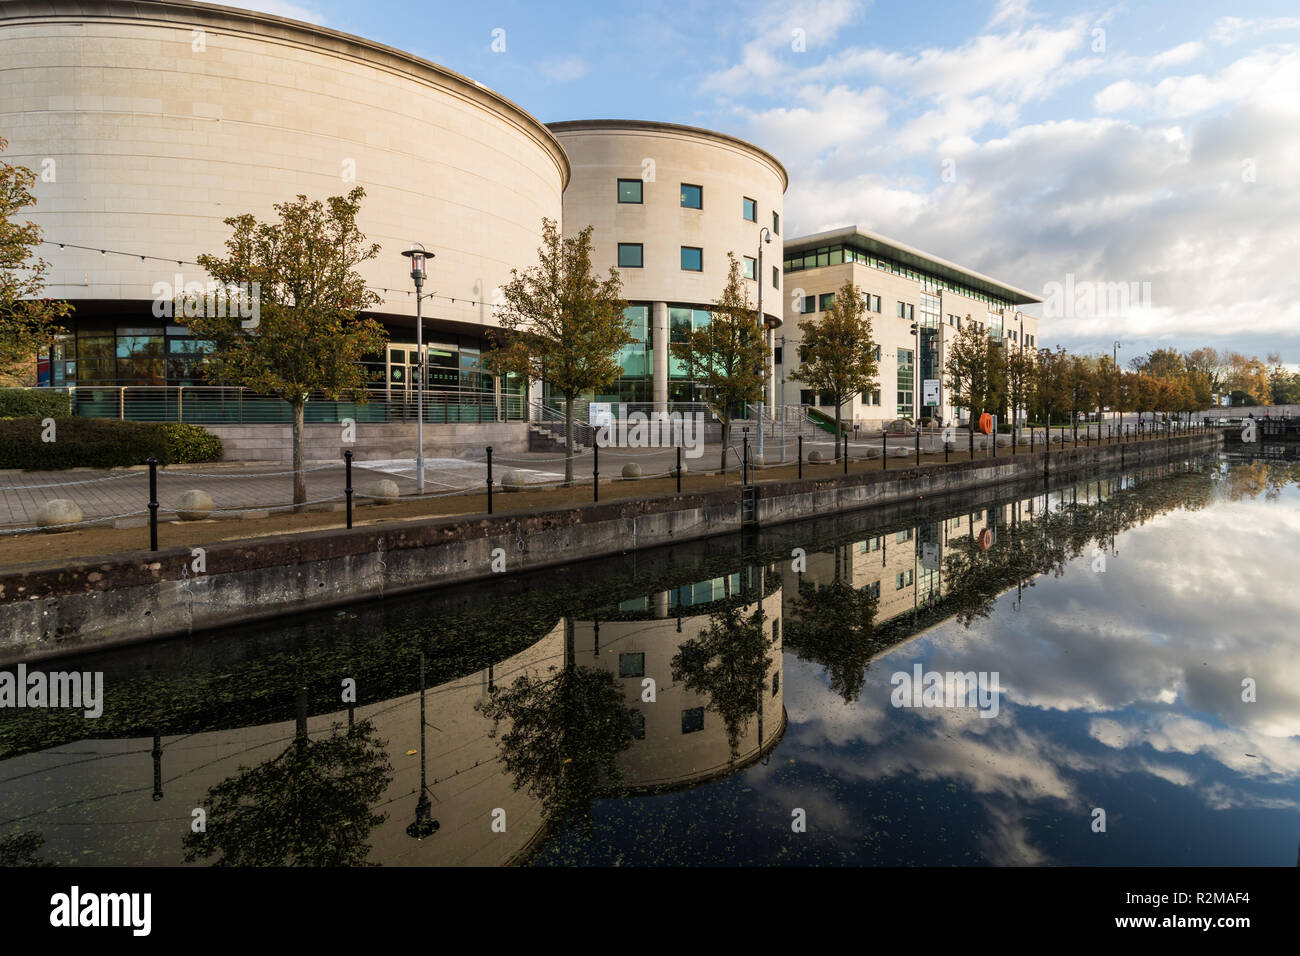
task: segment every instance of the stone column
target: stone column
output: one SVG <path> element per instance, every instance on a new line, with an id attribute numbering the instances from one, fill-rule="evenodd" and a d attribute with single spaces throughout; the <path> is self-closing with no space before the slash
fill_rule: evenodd
<path id="1" fill-rule="evenodd" d="M 670 350 L 667 302 L 657 301 L 652 304 L 653 389 L 653 399 L 655 403 L 655 412 L 667 413 Z"/>

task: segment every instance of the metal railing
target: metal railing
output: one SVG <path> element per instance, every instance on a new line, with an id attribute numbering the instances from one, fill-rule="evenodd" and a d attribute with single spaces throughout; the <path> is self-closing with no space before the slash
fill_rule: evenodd
<path id="1" fill-rule="evenodd" d="M 287 401 L 243 388 L 212 386 L 115 386 L 78 386 L 67 388 L 74 417 L 109 418 L 141 422 L 183 422 L 201 425 L 292 424 L 292 409 Z M 360 423 L 415 423 L 418 414 L 414 390 L 371 388 L 365 402 L 331 400 L 319 392 L 310 393 L 304 415 L 306 423 L 337 423 L 347 419 Z M 527 400 L 521 395 L 430 389 L 424 393 L 424 421 L 429 424 L 516 421 L 526 420 Z"/>

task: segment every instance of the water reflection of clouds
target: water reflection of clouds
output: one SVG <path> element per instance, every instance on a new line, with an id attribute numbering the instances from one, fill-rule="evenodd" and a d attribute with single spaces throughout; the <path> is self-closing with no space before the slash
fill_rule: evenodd
<path id="1" fill-rule="evenodd" d="M 1270 788 L 1300 780 L 1300 649 L 1293 624 L 1300 618 L 1295 556 L 1300 535 L 1300 497 L 1291 486 L 1280 501 L 1217 502 L 1206 510 L 1169 512 L 1119 535 L 1103 574 L 1092 571 L 1091 546 L 1058 577 L 1041 577 L 1013 612 L 1014 594 L 1002 596 L 993 615 L 966 628 L 950 621 L 874 663 L 859 702 L 848 706 L 824 690 L 816 666 L 786 667 L 792 737 L 810 760 L 840 778 L 878 780 L 892 777 L 951 782 L 969 789 L 986 810 L 989 829 L 978 841 L 989 862 L 1050 863 L 1045 852 L 1034 845 L 1025 816 L 1030 803 L 1047 800 L 1061 810 L 1085 814 L 1108 780 L 1124 774 L 1143 774 L 1193 793 L 1209 809 L 1300 809 L 1294 796 Z M 889 703 L 889 674 L 920 659 L 928 670 L 1000 672 L 1004 707 L 996 719 L 981 719 L 974 710 L 895 710 Z M 1061 733 L 1071 725 L 1045 720 L 1048 711 L 1074 717 L 1097 748 Z M 1242 678 L 1257 681 L 1257 703 L 1242 701 Z"/>

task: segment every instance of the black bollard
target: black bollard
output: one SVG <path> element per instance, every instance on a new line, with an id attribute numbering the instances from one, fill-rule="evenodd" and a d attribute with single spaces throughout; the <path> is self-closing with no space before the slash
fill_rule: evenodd
<path id="1" fill-rule="evenodd" d="M 801 434 L 798 438 L 798 477 L 801 481 L 802 477 L 803 455 L 802 449 L 803 443 L 803 438 Z"/>
<path id="2" fill-rule="evenodd" d="M 599 445 L 593 442 L 593 501 L 598 503 L 599 499 L 598 476 L 598 453 Z"/>
<path id="3" fill-rule="evenodd" d="M 489 514 L 493 514 L 493 469 L 492 462 L 493 450 L 492 446 L 487 446 L 486 451 L 487 473 L 486 477 L 487 485 L 487 509 Z"/>
<path id="4" fill-rule="evenodd" d="M 679 444 L 676 449 L 676 490 L 679 495 L 681 491 L 681 445 Z"/>
<path id="5" fill-rule="evenodd" d="M 920 449 L 919 444 L 920 430 L 918 425 L 915 431 L 915 463 L 919 468 L 920 460 Z"/>
<path id="6" fill-rule="evenodd" d="M 843 472 L 846 476 L 848 473 L 848 437 L 846 432 L 843 436 L 842 446 L 843 448 Z"/>
<path id="7" fill-rule="evenodd" d="M 157 519 L 159 504 L 157 497 L 157 490 L 156 471 L 158 462 L 156 458 L 151 457 L 146 460 L 149 468 L 149 496 L 148 509 L 150 513 L 150 550 L 156 552 L 158 548 L 158 532 Z"/>
<path id="8" fill-rule="evenodd" d="M 887 470 L 887 431 L 882 429 L 882 470 Z"/>
<path id="9" fill-rule="evenodd" d="M 345 465 L 345 489 L 346 511 L 346 525 L 348 529 L 353 529 L 353 498 L 354 490 L 352 484 L 352 470 L 353 452 L 349 449 L 344 451 Z"/>

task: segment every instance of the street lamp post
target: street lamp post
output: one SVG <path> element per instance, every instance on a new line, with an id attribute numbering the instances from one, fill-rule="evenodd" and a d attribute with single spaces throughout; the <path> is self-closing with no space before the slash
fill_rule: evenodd
<path id="1" fill-rule="evenodd" d="M 1113 366 L 1116 370 L 1116 392 L 1114 398 L 1116 421 L 1122 429 L 1122 418 L 1119 411 L 1121 384 L 1121 378 L 1117 362 L 1117 351 L 1121 344 L 1118 340 L 1115 340 L 1113 346 Z"/>
<path id="2" fill-rule="evenodd" d="M 768 346 L 768 352 L 770 356 L 770 331 L 766 323 L 763 311 L 763 246 L 771 242 L 770 230 L 766 227 L 761 227 L 759 237 L 756 276 L 758 288 L 757 296 L 758 300 L 757 307 L 759 327 L 762 331 L 764 343 Z M 764 454 L 764 404 L 761 391 L 758 405 L 758 421 L 757 454 L 758 461 L 762 462 Z M 766 389 L 767 364 L 765 359 L 763 388 Z"/>
<path id="3" fill-rule="evenodd" d="M 412 242 L 411 247 L 402 253 L 411 263 L 411 277 L 414 281 L 416 292 L 416 318 L 417 352 L 419 367 L 417 379 L 417 444 L 416 473 L 417 493 L 423 493 L 425 477 L 424 472 L 423 439 L 423 393 L 426 363 L 422 339 L 422 288 L 426 272 L 427 259 L 432 258 L 433 254 L 426 251 L 422 243 Z"/>

